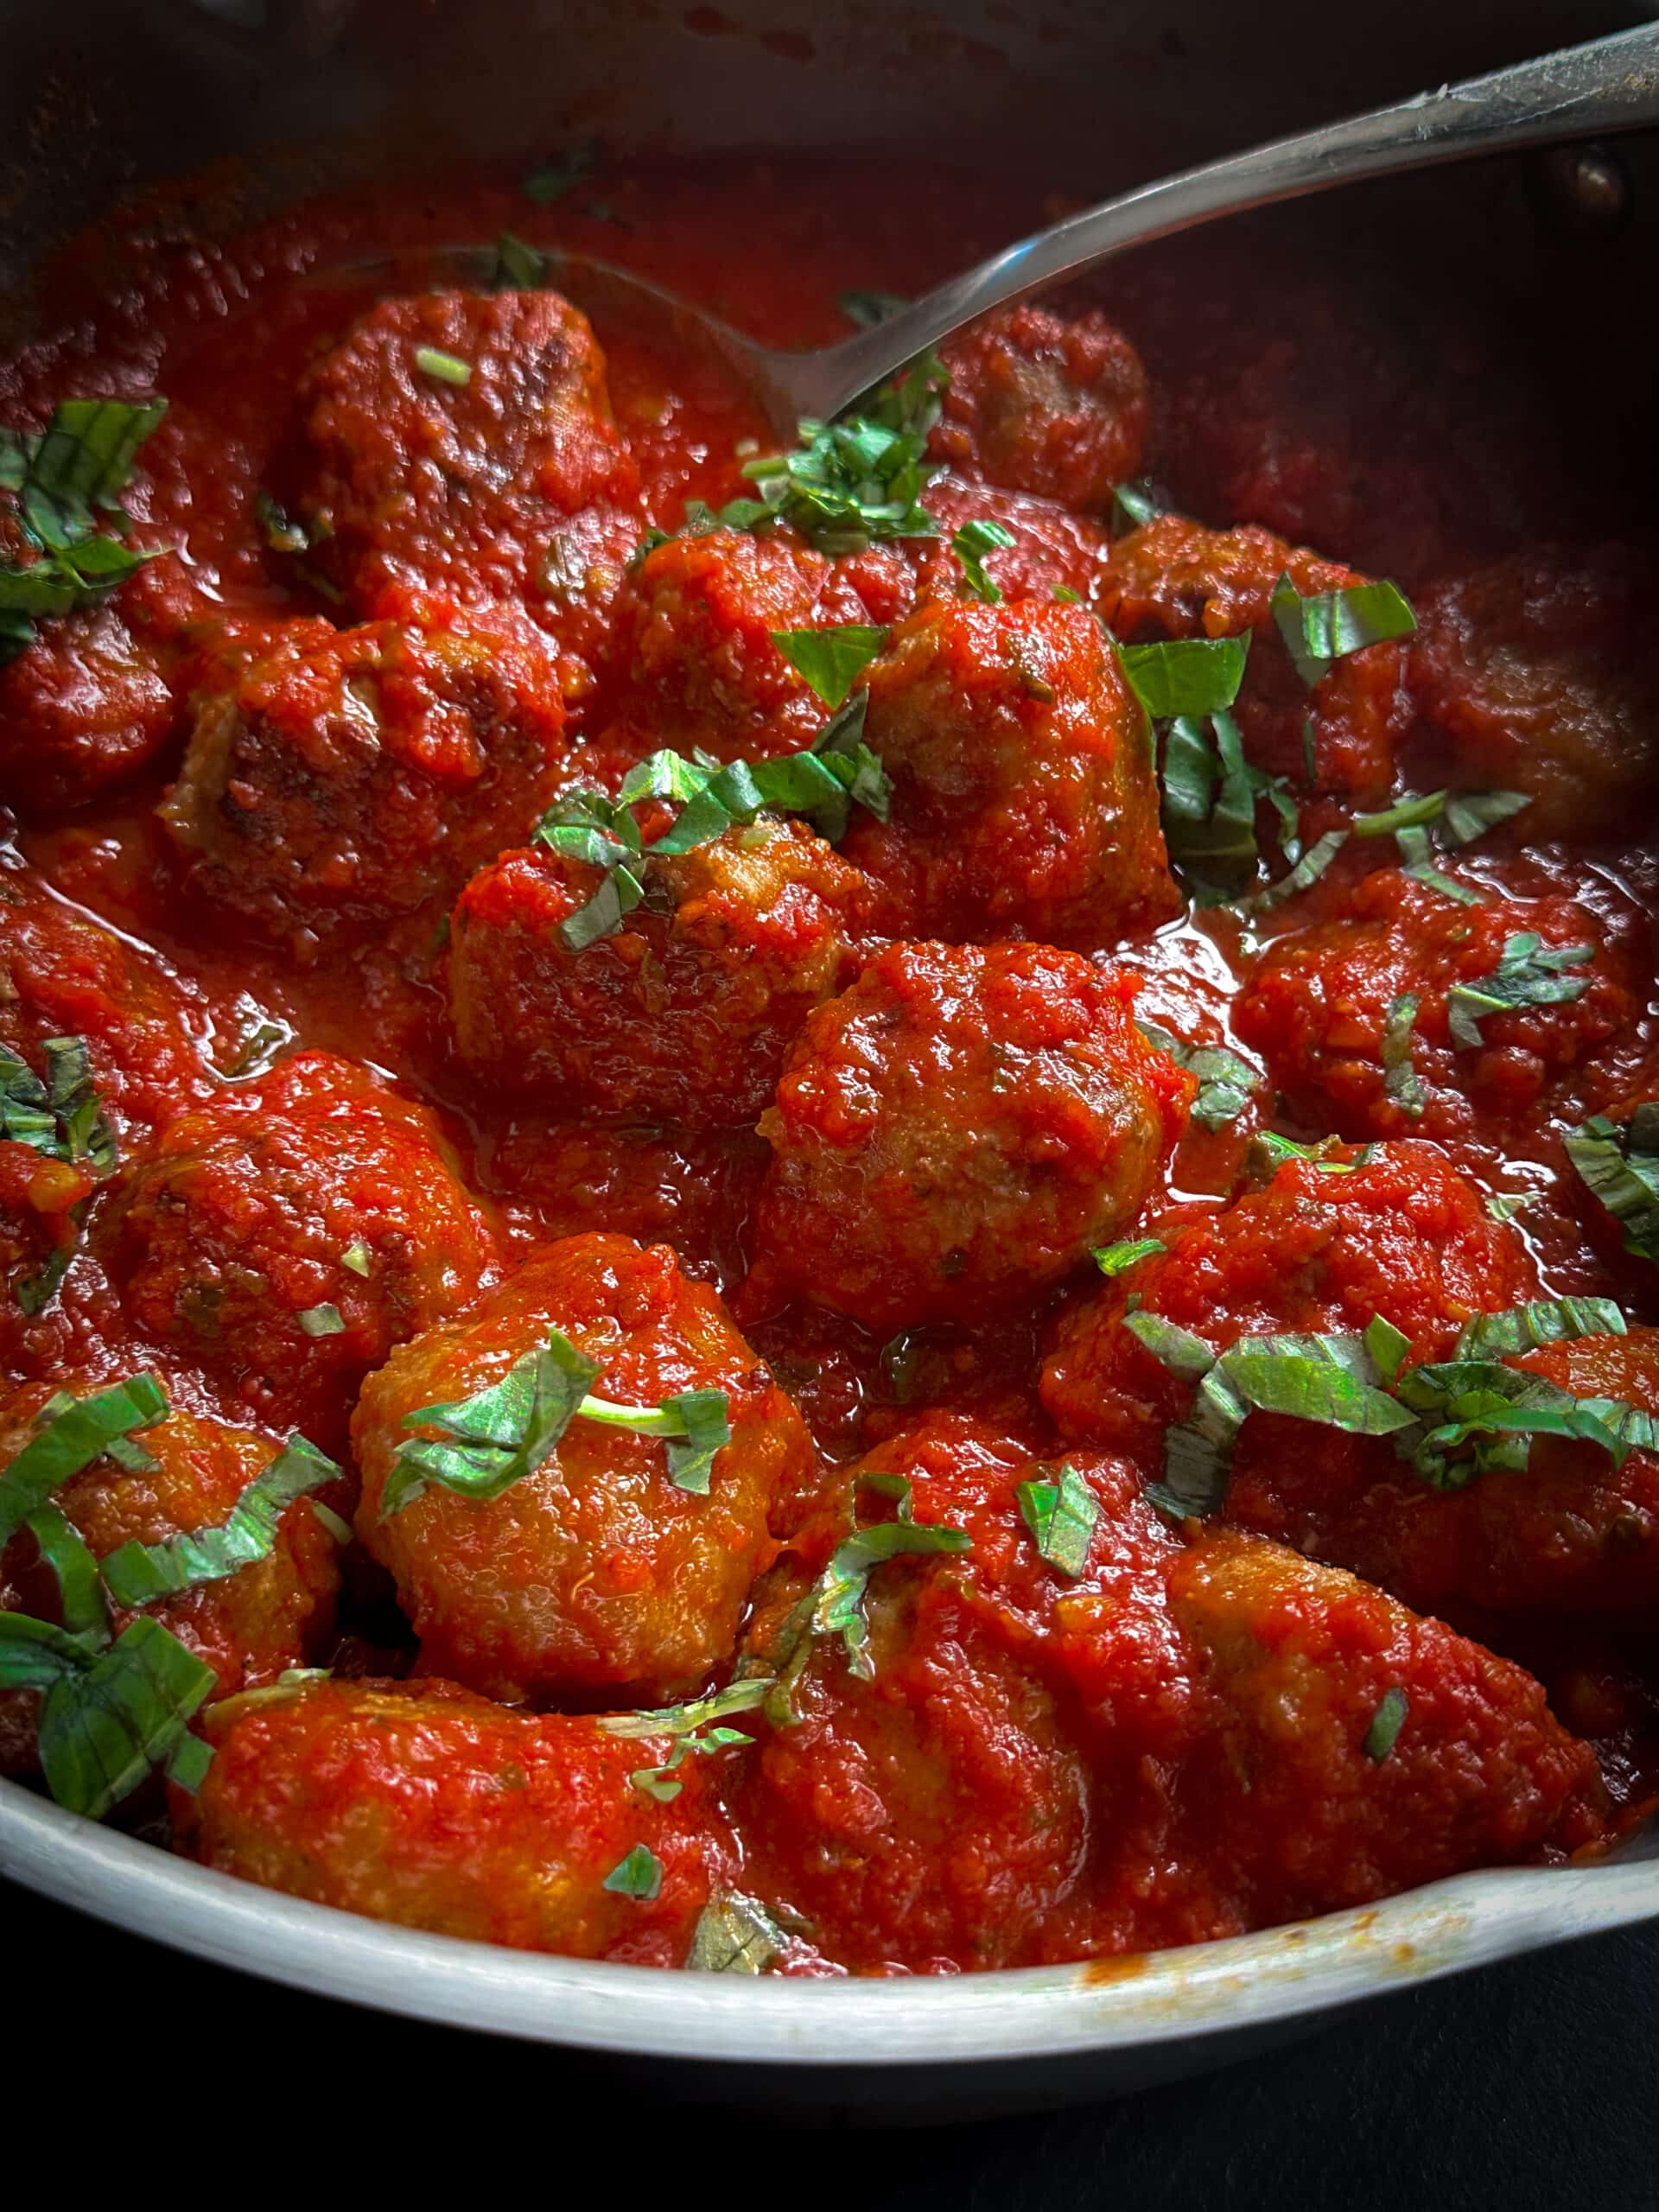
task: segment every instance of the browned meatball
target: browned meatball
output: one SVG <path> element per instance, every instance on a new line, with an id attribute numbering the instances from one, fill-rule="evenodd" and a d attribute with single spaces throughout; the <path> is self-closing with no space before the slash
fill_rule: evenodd
<path id="1" fill-rule="evenodd" d="M 1090 950 L 1168 916 L 1179 903 L 1167 873 L 1147 723 L 1090 613 L 1080 607 L 1031 601 L 994 606 L 963 601 L 925 607 L 899 630 L 869 674 L 866 735 L 894 784 L 890 820 L 859 817 L 847 850 L 881 886 L 881 916 L 890 933 L 984 939 L 1018 934 Z"/>
<path id="2" fill-rule="evenodd" d="M 751 1123 L 772 1096 L 787 1046 L 810 1010 L 848 981 L 853 961 L 846 919 L 862 887 L 861 876 L 802 822 L 761 820 L 683 855 L 652 861 L 644 872 L 646 897 L 613 935 L 572 951 L 560 925 L 594 893 L 599 870 L 540 850 L 508 853 L 471 881 L 454 912 L 449 977 L 457 1051 L 467 1067 L 494 1087 L 638 1122 L 700 1128 Z"/>
<path id="3" fill-rule="evenodd" d="M 758 1217 L 756 1302 L 779 1288 L 848 1313 L 874 1328 L 973 1318 L 1058 1279 L 1135 1216 L 1183 1124 L 1193 1079 L 1144 1041 L 1131 1018 L 1135 983 L 1069 952 L 1020 944 L 978 948 L 910 943 L 883 951 L 850 989 L 814 1013 L 789 1058 L 774 1106 L 760 1123 L 774 1152 Z"/>
<path id="4" fill-rule="evenodd" d="M 1659 654 L 1651 624 L 1659 566 L 1650 552 L 1614 543 L 1580 552 L 1541 548 L 1441 585 L 1425 597 L 1410 668 L 1412 690 L 1427 721 L 1452 741 L 1466 781 L 1523 791 L 1533 798 L 1522 826 L 1531 837 L 1582 836 L 1620 831 L 1659 793 Z"/>
<path id="5" fill-rule="evenodd" d="M 950 379 L 929 449 L 955 467 L 1015 490 L 1035 493 L 1080 509 L 1107 505 L 1116 486 L 1137 474 L 1145 439 L 1148 409 L 1147 374 L 1134 346 L 1096 309 L 1068 319 L 1029 303 L 988 316 L 943 349 Z"/>
<path id="6" fill-rule="evenodd" d="M 1274 587 L 1286 572 L 1304 598 L 1367 582 L 1351 569 L 1252 526 L 1218 532 L 1178 517 L 1166 514 L 1116 544 L 1100 601 L 1101 616 L 1124 644 L 1159 639 L 1252 635 L 1249 661 L 1235 711 L 1247 750 L 1256 764 L 1274 773 L 1304 780 L 1306 734 L 1311 732 L 1317 787 L 1367 798 L 1381 798 L 1390 786 L 1395 747 L 1411 720 L 1411 702 L 1404 687 L 1405 652 L 1397 642 L 1375 645 L 1338 659 L 1311 690 L 1304 685 L 1279 636 L 1269 607 Z"/>
<path id="7" fill-rule="evenodd" d="M 555 293 L 502 291 L 486 295 L 446 292 L 378 301 L 309 372 L 300 393 L 307 459 L 296 505 L 316 541 L 308 558 L 365 613 L 378 613 L 378 594 L 387 583 L 435 587 L 475 603 L 536 594 L 550 544 L 568 518 L 600 506 L 638 511 L 637 474 L 611 416 L 604 357 L 584 316 Z M 444 375 L 429 355 L 460 364 L 465 375 Z M 565 562 L 567 589 L 586 561 Z"/>
<path id="8" fill-rule="evenodd" d="M 214 1669 L 220 1695 L 259 1685 L 315 1656 L 332 1624 L 339 1580 L 336 1541 L 315 1513 L 308 1495 L 284 1510 L 270 1553 L 227 1575 L 160 1600 L 143 1608 Z M 270 1439 L 176 1410 L 141 1438 L 150 1467 L 129 1469 L 101 1458 L 56 1491 L 52 1499 L 100 1561 L 126 1544 L 154 1545 L 224 1524 L 247 1486 L 275 1460 L 283 1446 Z M 39 1558 L 33 1537 L 22 1531 L 0 1553 L 0 1607 L 58 1622 L 62 1609 L 56 1578 Z M 41 1383 L 21 1391 L 0 1410 L 0 1467 L 22 1449 L 56 1386 Z M 33 1695 L 0 1700 L 0 1767 L 32 1764 Z M 111 1626 L 118 1635 L 135 1613 L 113 1605 Z"/>
<path id="9" fill-rule="evenodd" d="M 737 1853 L 715 1802 L 710 1760 L 688 1760 L 677 1776 L 682 1789 L 665 1804 L 634 1787 L 630 1777 L 670 1754 L 668 1738 L 628 1738 L 586 1717 L 512 1713 L 446 1682 L 322 1682 L 272 1700 L 226 1707 L 207 1721 L 216 1757 L 196 1799 L 173 1793 L 181 1845 L 205 1864 L 296 1896 L 457 1938 L 662 1967 L 683 1965 L 703 1904 L 737 1872 Z M 658 1872 L 630 1891 L 611 1881 L 630 1852 L 644 1847 Z"/>
<path id="10" fill-rule="evenodd" d="M 547 800 L 562 756 L 563 709 L 550 664 L 525 627 L 455 616 L 429 605 L 422 620 L 337 632 L 322 621 L 298 621 L 277 634 L 270 651 L 198 696 L 194 733 L 181 773 L 161 810 L 194 893 L 301 959 L 315 959 L 323 940 L 344 929 L 369 930 L 453 889 L 486 855 L 526 833 Z"/>
<path id="11" fill-rule="evenodd" d="M 767 1510 L 779 1485 L 802 1478 L 810 1450 L 798 1414 L 734 1328 L 714 1291 L 684 1276 L 671 1250 L 613 1236 L 582 1236 L 541 1249 L 466 1318 L 429 1331 L 405 1346 L 365 1383 L 352 1432 L 364 1483 L 359 1533 L 392 1575 L 420 1637 L 425 1666 L 499 1699 L 658 1696 L 695 1682 L 731 1651 L 752 1577 L 767 1555 Z M 474 1397 L 547 1342 L 554 1328 L 600 1364 L 594 1396 L 644 1408 L 688 1391 L 724 1391 L 730 1439 L 715 1454 L 704 1492 L 674 1481 L 662 1438 L 578 1414 L 549 1456 L 494 1497 L 483 1502 L 435 1484 L 388 1515 L 382 1510 L 388 1480 L 411 1438 L 433 1433 L 419 1410 Z"/>
<path id="12" fill-rule="evenodd" d="M 1582 1066 L 1637 1020 L 1646 982 L 1636 974 L 1630 950 L 1579 901 L 1558 896 L 1526 899 L 1489 897 L 1475 906 L 1456 903 L 1396 869 L 1377 869 L 1343 893 L 1336 918 L 1277 937 L 1249 973 L 1236 1007 L 1236 1034 L 1263 1056 L 1285 1095 L 1317 1125 L 1348 1136 L 1456 1135 L 1471 1128 L 1477 1110 L 1503 1119 L 1535 1106 L 1564 1071 Z M 1584 985 L 1576 999 L 1487 1009 L 1477 1024 L 1478 1044 L 1452 1033 L 1458 988 L 1476 986 L 1498 970 L 1507 944 L 1531 933 L 1549 950 L 1574 947 L 1586 957 L 1562 971 L 1561 982 Z M 1397 1029 L 1402 997 L 1416 1008 L 1408 1030 Z"/>
<path id="13" fill-rule="evenodd" d="M 613 640 L 616 683 L 612 709 L 640 755 L 661 745 L 685 753 L 698 747 L 724 760 L 771 757 L 806 746 L 828 718 L 828 709 L 773 641 L 773 632 L 882 624 L 897 594 L 908 606 L 909 583 L 894 556 L 833 562 L 782 530 L 765 537 L 723 530 L 671 539 L 654 549 L 632 568 L 616 605 Z"/>
<path id="14" fill-rule="evenodd" d="M 299 1427 L 327 1447 L 336 1446 L 358 1381 L 398 1342 L 457 1311 L 495 1274 L 492 1230 L 461 1184 L 453 1156 L 430 1114 L 383 1088 L 362 1066 L 321 1053 L 306 1053 L 172 1124 L 152 1152 L 121 1172 L 93 1228 L 94 1243 L 135 1327 L 200 1365 L 226 1394 L 272 1427 Z"/>

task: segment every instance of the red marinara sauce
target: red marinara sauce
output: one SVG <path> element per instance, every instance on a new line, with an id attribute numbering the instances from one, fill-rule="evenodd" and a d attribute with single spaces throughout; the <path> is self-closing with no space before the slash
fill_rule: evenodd
<path id="1" fill-rule="evenodd" d="M 98 541 L 154 556 L 0 632 L 0 1619 L 78 1627 L 91 1655 L 159 1630 L 195 1688 L 162 1715 L 175 1847 L 253 1880 L 422 1928 L 581 1955 L 804 1974 L 950 1972 L 1121 1954 L 1249 1930 L 1476 1866 L 1599 1851 L 1644 1813 L 1659 1770 L 1659 1308 L 1640 1108 L 1655 1096 L 1652 804 L 1659 777 L 1652 551 L 1619 515 L 1575 520 L 1541 448 L 1544 403 L 1515 371 L 1500 434 L 1470 435 L 1462 394 L 1497 374 L 1491 340 L 1436 308 L 1409 342 L 1293 256 L 1271 300 L 1214 244 L 1153 257 L 1101 296 L 994 317 L 902 385 L 877 436 L 907 438 L 915 503 L 785 508 L 744 473 L 776 436 L 722 372 L 533 283 L 538 244 L 624 262 L 781 344 L 833 338 L 848 290 L 911 292 L 1042 218 L 1038 199 L 957 177 L 747 167 L 584 174 L 539 206 L 506 178 L 310 207 L 228 238 L 131 226 L 67 256 L 46 280 L 45 336 L 0 367 L 7 575 Z M 168 401 L 110 505 L 29 515 L 60 400 Z M 11 1511 L 6 1486 L 86 1400 L 147 1373 L 165 1398 Z M 77 1798 L 29 1688 L 0 1693 L 0 1766 Z M 508 231 L 495 284 L 458 282 L 429 250 Z M 154 1822 L 160 1751 L 92 1809 Z"/>

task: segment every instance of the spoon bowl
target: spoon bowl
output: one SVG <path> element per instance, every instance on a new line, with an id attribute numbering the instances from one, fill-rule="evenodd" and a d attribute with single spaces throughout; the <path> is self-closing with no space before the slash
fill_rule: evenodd
<path id="1" fill-rule="evenodd" d="M 832 418 L 918 355 L 988 313 L 1065 280 L 1078 279 L 1119 253 L 1235 213 L 1313 194 L 1350 181 L 1485 155 L 1642 128 L 1659 123 L 1659 22 L 1528 60 L 1330 125 L 1290 136 L 1135 188 L 1020 240 L 836 345 L 798 353 L 770 348 L 678 296 L 622 267 L 556 247 L 535 247 L 543 279 L 591 315 L 671 339 L 681 353 L 709 357 L 747 386 L 782 437 L 791 437 L 800 417 Z M 313 276 L 392 289 L 430 289 L 432 283 L 485 285 L 500 281 L 499 249 L 467 244 L 359 262 Z"/>

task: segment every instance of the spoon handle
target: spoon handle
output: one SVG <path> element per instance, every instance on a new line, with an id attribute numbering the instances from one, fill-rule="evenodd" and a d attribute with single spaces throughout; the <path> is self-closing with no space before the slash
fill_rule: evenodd
<path id="1" fill-rule="evenodd" d="M 1659 24 L 1649 24 L 1416 96 L 1402 103 L 1249 149 L 1132 190 L 1026 238 L 924 296 L 901 312 L 834 347 L 800 356 L 766 354 L 761 373 L 779 413 L 830 416 L 925 349 L 984 313 L 1087 270 L 1128 247 L 1157 240 L 1216 217 L 1303 196 L 1349 181 L 1497 151 L 1659 124 Z"/>

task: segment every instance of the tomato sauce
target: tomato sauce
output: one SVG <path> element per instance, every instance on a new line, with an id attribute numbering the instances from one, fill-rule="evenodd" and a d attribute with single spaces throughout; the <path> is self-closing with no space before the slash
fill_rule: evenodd
<path id="1" fill-rule="evenodd" d="M 1449 1362 L 1471 1319 L 1541 1300 L 1614 1300 L 1625 1328 L 1535 1355 L 1560 1389 L 1659 1414 L 1659 1281 L 1568 1167 L 1563 1135 L 1654 1096 L 1659 668 L 1639 635 L 1658 568 L 1615 498 L 1586 492 L 1496 320 L 1435 294 L 1405 327 L 1303 243 L 1168 249 L 1053 317 L 1032 308 L 959 342 L 925 499 L 943 535 L 816 548 L 796 532 L 678 534 L 690 503 L 741 500 L 777 435 L 728 370 L 651 312 L 455 286 L 456 250 L 506 232 L 632 270 L 781 346 L 842 335 L 849 289 L 910 294 L 1058 212 L 1034 190 L 941 172 L 641 163 L 586 175 L 539 207 L 505 175 L 313 205 L 224 238 L 118 225 L 47 273 L 40 338 L 0 367 L 0 424 L 35 431 L 67 396 L 168 399 L 125 494 L 138 575 L 0 669 L 0 1040 L 40 1071 L 46 1039 L 82 1037 L 121 1158 L 111 1181 L 0 1143 L 0 1267 L 19 1282 L 60 1254 L 51 1294 L 0 1309 L 0 1461 L 22 1448 L 48 1395 L 154 1370 L 177 1409 L 130 1522 L 100 1461 L 58 1500 L 98 1548 L 214 1527 L 290 1430 L 340 1461 L 330 1510 L 356 1519 L 337 1562 L 289 1534 L 297 1592 L 212 1583 L 159 1615 L 207 1655 L 226 1697 L 200 1794 L 171 1793 L 178 1847 L 284 1889 L 456 1934 L 677 1967 L 740 1938 L 781 1972 L 939 1972 L 1130 1952 L 1356 1904 L 1461 1867 L 1603 1849 L 1647 1808 L 1658 1772 L 1659 1454 L 1540 1436 L 1525 1467 L 1436 1490 L 1376 1434 L 1255 1410 L 1214 1515 L 1148 1504 L 1195 1382 L 1127 1325 L 1148 1313 L 1223 1351 L 1242 1336 L 1359 1334 L 1382 1313 L 1421 1363 Z M 864 728 L 895 796 L 827 847 L 798 820 L 652 865 L 671 890 L 574 961 L 556 937 L 594 882 L 525 842 L 538 814 L 666 747 L 718 762 L 794 755 L 828 713 L 768 638 L 857 625 L 879 639 Z M 492 1383 L 550 1326 L 597 1357 L 611 1401 L 723 1392 L 730 1427 L 709 1500 L 664 1479 L 656 1438 L 575 1421 L 558 1457 L 483 1504 L 440 1490 L 377 1519 L 404 1430 Z M 1123 645 L 1251 636 L 1237 715 L 1262 861 L 1225 904 L 1170 874 L 1146 721 L 1095 614 Z M 1303 601 L 1392 577 L 1418 622 L 1299 677 L 1275 632 L 1281 575 Z M 1375 818 L 1408 795 L 1503 787 L 1531 803 L 1432 856 L 1448 895 Z M 959 1550 L 898 1544 L 827 1635 L 798 1632 L 858 1529 L 959 1530 Z M 735 1698 L 732 1749 L 613 1717 L 787 1669 L 783 1699 Z M 1580 985 L 1461 1009 L 1529 936 Z M 1330 864 L 1282 893 L 1271 785 Z M 6 1605 L 52 1614 L 53 1584 L 17 1535 L 0 1571 Z M 982 517 L 1004 524 L 982 603 L 946 543 Z M 32 1771 L 31 1717 L 19 1692 L 0 1713 L 0 1764 Z M 1113 485 L 1149 480 L 1159 514 L 1109 517 Z M 1153 1249 L 1103 1278 L 1090 1249 L 1137 1238 Z M 332 1685 L 272 1688 L 285 1668 L 333 1665 Z M 1069 1567 L 1046 1510 L 1088 1523 Z M 1322 1153 L 1264 1165 L 1263 1130 Z"/>

